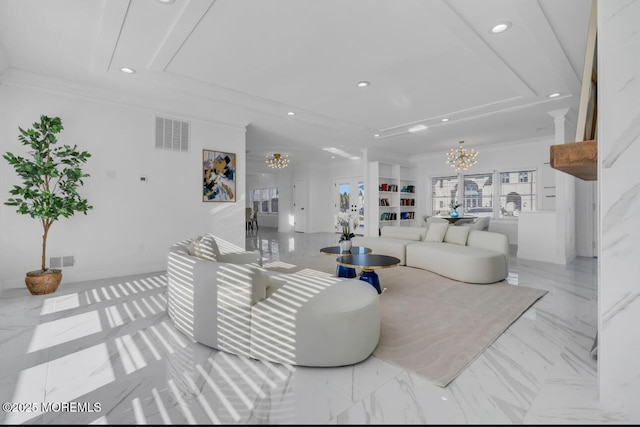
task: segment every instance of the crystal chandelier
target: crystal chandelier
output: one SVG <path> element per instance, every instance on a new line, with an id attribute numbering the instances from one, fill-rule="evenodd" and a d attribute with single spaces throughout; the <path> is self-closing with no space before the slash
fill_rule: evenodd
<path id="1" fill-rule="evenodd" d="M 289 163 L 288 156 L 286 155 L 282 155 L 279 153 L 275 153 L 271 156 L 267 156 L 266 163 L 269 168 L 277 169 L 281 169 L 287 167 Z"/>
<path id="2" fill-rule="evenodd" d="M 466 170 L 473 165 L 477 164 L 477 159 L 478 151 L 472 148 L 469 150 L 463 147 L 464 141 L 459 141 L 459 146 L 455 149 L 452 148 L 448 153 L 448 160 L 445 162 L 457 171 Z"/>

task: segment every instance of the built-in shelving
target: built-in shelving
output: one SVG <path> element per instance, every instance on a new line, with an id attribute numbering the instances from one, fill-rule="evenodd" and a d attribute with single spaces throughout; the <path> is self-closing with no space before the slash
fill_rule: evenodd
<path id="1" fill-rule="evenodd" d="M 378 229 L 384 225 L 411 225 L 416 219 L 416 182 L 413 176 L 414 172 L 412 168 L 396 164 L 389 164 L 381 162 L 371 162 L 370 167 L 371 172 L 370 177 L 372 182 L 377 183 L 377 211 L 372 218 L 377 220 Z"/>

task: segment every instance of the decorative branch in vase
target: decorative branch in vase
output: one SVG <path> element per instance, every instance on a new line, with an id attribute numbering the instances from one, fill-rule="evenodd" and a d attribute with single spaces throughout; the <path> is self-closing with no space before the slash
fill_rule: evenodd
<path id="1" fill-rule="evenodd" d="M 457 202 L 458 201 L 452 201 L 449 206 L 451 210 L 450 212 L 450 216 L 455 218 L 459 216 L 458 210 L 456 209 L 462 205 Z"/>

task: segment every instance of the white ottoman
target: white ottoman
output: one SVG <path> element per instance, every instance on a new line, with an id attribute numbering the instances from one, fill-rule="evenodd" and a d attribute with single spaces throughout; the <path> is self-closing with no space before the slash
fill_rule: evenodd
<path id="1" fill-rule="evenodd" d="M 354 364 L 362 361 L 369 357 L 379 342 L 381 315 L 379 295 L 371 285 L 361 280 L 330 277 L 316 277 L 298 276 L 294 274 L 279 276 L 288 282 L 266 299 L 254 305 L 251 314 L 251 339 L 250 356 L 256 359 L 303 366 L 329 367 Z"/>

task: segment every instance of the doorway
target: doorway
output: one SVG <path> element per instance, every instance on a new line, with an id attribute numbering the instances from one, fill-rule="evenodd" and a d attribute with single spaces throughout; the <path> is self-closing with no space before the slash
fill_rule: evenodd
<path id="1" fill-rule="evenodd" d="M 293 202 L 294 214 L 294 232 L 305 232 L 306 224 L 306 213 L 305 209 L 306 205 L 306 195 L 305 180 L 295 180 L 294 185 L 294 198 Z"/>

